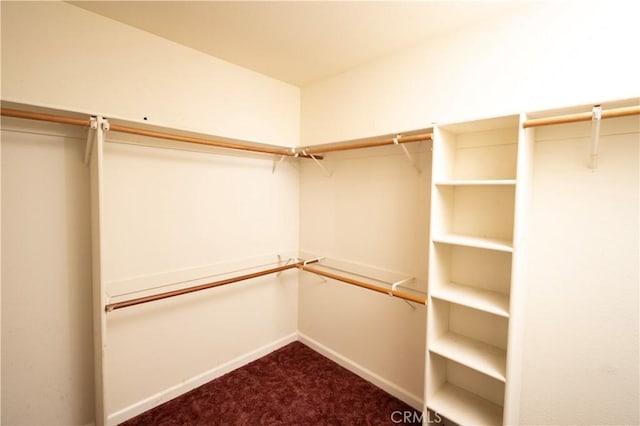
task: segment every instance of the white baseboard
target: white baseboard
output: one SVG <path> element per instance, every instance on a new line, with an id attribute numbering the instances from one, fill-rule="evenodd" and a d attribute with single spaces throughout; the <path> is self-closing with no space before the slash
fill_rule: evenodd
<path id="1" fill-rule="evenodd" d="M 364 379 L 372 383 L 381 389 L 404 402 L 420 412 L 423 410 L 423 400 L 416 395 L 382 377 L 368 369 L 362 366 L 350 359 L 327 347 L 302 333 L 298 333 L 298 340 L 333 361 Z"/>
<path id="2" fill-rule="evenodd" d="M 423 403 L 422 399 L 403 388 L 393 383 L 311 338 L 301 333 L 293 333 L 238 357 L 194 377 L 180 384 L 171 387 L 114 413 L 108 415 L 107 425 L 117 425 L 174 398 L 262 357 L 288 344 L 298 340 L 323 355 L 366 380 L 370 382 L 419 411 L 422 411 Z"/>
<path id="3" fill-rule="evenodd" d="M 108 415 L 107 425 L 116 425 L 136 416 L 178 396 L 198 387 L 240 367 L 258 359 L 284 346 L 297 340 L 297 333 L 291 334 L 238 357 L 174 386 L 116 412 Z"/>

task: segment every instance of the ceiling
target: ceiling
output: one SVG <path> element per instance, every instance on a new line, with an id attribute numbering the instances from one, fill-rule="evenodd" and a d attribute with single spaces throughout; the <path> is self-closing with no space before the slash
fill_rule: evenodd
<path id="1" fill-rule="evenodd" d="M 337 74 L 397 50 L 409 47 L 436 34 L 449 31 L 499 14 L 523 2 L 505 1 L 442 1 L 144 1 L 70 1 L 74 5 L 263 74 L 299 86 Z"/>

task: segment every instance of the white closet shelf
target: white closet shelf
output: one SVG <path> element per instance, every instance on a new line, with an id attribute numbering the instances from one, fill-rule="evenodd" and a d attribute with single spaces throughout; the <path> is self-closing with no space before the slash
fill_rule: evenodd
<path id="1" fill-rule="evenodd" d="M 502 239 L 479 237 L 455 234 L 446 234 L 433 238 L 433 242 L 472 247 L 493 250 L 507 252 L 513 252 L 513 246 L 511 241 Z"/>
<path id="2" fill-rule="evenodd" d="M 462 425 L 502 425 L 502 407 L 450 383 L 446 383 L 428 402 L 428 408 L 456 423 Z"/>
<path id="3" fill-rule="evenodd" d="M 503 186 L 516 185 L 516 179 L 477 179 L 469 180 L 447 179 L 444 180 L 440 180 L 435 182 L 435 186 Z"/>
<path id="4" fill-rule="evenodd" d="M 509 317 L 509 296 L 501 293 L 460 284 L 450 282 L 435 286 L 430 295 L 435 298 L 465 306 L 492 314 L 507 318 Z"/>
<path id="5" fill-rule="evenodd" d="M 496 347 L 477 340 L 450 332 L 438 338 L 429 348 L 429 351 L 437 354 L 466 366 L 502 382 L 506 382 L 506 351 Z"/>

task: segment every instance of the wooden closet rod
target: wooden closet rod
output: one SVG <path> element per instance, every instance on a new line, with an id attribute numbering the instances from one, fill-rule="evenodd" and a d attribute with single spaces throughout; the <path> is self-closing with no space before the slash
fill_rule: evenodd
<path id="1" fill-rule="evenodd" d="M 120 302 L 107 304 L 105 308 L 106 313 L 114 310 L 137 305 L 159 300 L 191 293 L 226 285 L 283 271 L 301 266 L 303 262 L 294 263 L 280 266 L 257 272 L 234 277 L 222 280 L 171 291 L 143 297 L 132 299 Z"/>
<path id="2" fill-rule="evenodd" d="M 116 132 L 145 136 L 189 143 L 239 150 L 287 156 L 294 156 L 296 152 L 292 149 L 273 146 L 260 146 L 204 138 L 184 136 L 170 133 L 149 130 L 114 124 L 110 124 L 109 129 Z M 4 108 L 0 108 L 0 115 L 10 117 L 43 121 L 89 127 L 91 122 L 89 118 L 83 119 L 14 109 Z"/>
<path id="3" fill-rule="evenodd" d="M 322 159 L 321 153 L 327 152 L 348 150 L 396 144 L 395 138 L 387 138 L 368 141 L 318 145 L 304 148 L 288 148 L 271 145 L 256 145 L 187 136 L 115 124 L 110 124 L 109 129 L 111 131 L 163 139 L 224 148 L 284 156 L 309 158 L 312 154 L 315 159 Z M 0 115 L 10 117 L 43 121 L 88 127 L 92 124 L 90 118 L 77 118 L 29 111 L 7 108 L 0 108 Z M 398 138 L 397 143 L 405 143 L 432 140 L 432 133 L 409 135 Z"/>
<path id="4" fill-rule="evenodd" d="M 377 140 L 354 142 L 349 142 L 334 144 L 328 144 L 316 145 L 304 148 L 298 148 L 298 152 L 305 153 L 308 155 L 338 151 L 375 147 L 395 144 L 395 138 L 391 137 Z M 398 138 L 397 143 L 406 143 L 424 141 L 432 139 L 432 133 L 426 133 L 424 134 L 409 135 Z"/>
<path id="5" fill-rule="evenodd" d="M 43 121 L 80 126 L 89 127 L 90 125 L 90 118 L 82 119 L 84 118 L 75 118 L 49 114 L 14 109 L 4 108 L 0 108 L 0 115 L 10 117 Z"/>
<path id="6" fill-rule="evenodd" d="M 299 263 L 295 266 L 300 269 L 306 271 L 322 276 L 349 284 L 386 294 L 424 305 L 426 304 L 426 298 L 401 291 L 391 289 L 357 280 L 321 270 L 319 269 L 307 266 L 303 263 Z"/>
<path id="7" fill-rule="evenodd" d="M 240 150 L 284 156 L 294 156 L 295 152 L 291 149 L 283 148 L 272 146 L 255 146 L 238 143 L 194 137 L 183 136 L 179 135 L 136 128 L 114 124 L 110 124 L 110 131 L 146 136 L 182 142 L 212 146 L 231 149 Z"/>
<path id="8" fill-rule="evenodd" d="M 592 121 L 592 112 L 586 112 L 573 114 L 526 120 L 523 124 L 524 128 L 543 126 L 584 121 Z M 603 119 L 621 117 L 635 115 L 640 115 L 640 106 L 632 106 L 630 107 L 626 107 L 604 110 L 602 112 L 601 118 Z"/>

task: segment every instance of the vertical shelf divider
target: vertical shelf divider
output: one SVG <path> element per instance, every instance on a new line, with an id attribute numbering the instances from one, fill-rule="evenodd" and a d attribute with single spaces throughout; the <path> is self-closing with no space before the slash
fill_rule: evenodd
<path id="1" fill-rule="evenodd" d="M 527 247 L 529 215 L 531 210 L 531 188 L 535 130 L 531 128 L 524 129 L 523 124 L 527 117 L 523 112 L 519 119 L 519 139 L 518 154 L 515 221 L 514 222 L 514 249 L 512 266 L 509 331 L 508 332 L 509 350 L 507 354 L 507 380 L 505 387 L 504 424 L 518 424 L 520 411 L 521 377 L 523 350 L 524 316 Z"/>

